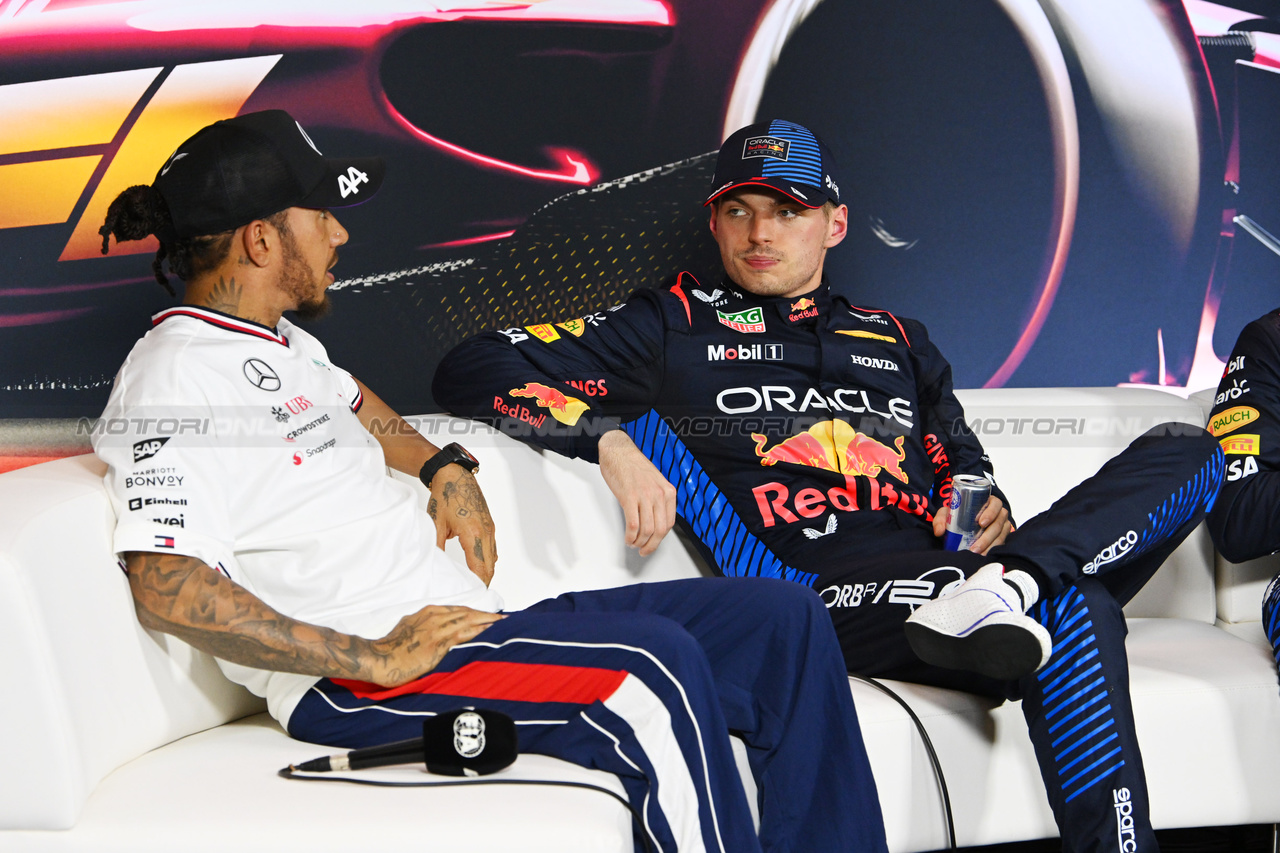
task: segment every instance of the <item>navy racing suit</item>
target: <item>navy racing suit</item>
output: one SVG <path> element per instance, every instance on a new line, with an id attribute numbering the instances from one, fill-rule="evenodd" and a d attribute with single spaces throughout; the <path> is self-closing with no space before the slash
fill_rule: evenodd
<path id="1" fill-rule="evenodd" d="M 1270 313 L 1248 324 L 1238 338 L 1218 388 L 1207 429 L 1219 439 L 1227 458 L 1226 479 L 1220 496 L 1207 521 L 1216 548 L 1228 561 L 1241 562 L 1280 551 L 1280 311 Z M 1280 575 L 1268 587 L 1263 598 L 1262 622 L 1280 667 Z"/>
<path id="2" fill-rule="evenodd" d="M 1175 425 L 1150 432 L 1046 512 L 1026 523 L 989 557 L 942 551 L 931 522 L 958 473 L 995 477 L 979 441 L 964 426 L 963 410 L 953 391 L 950 367 L 919 322 L 851 304 L 823 284 L 800 298 L 766 298 L 744 292 L 726 277 L 709 287 L 683 272 L 661 289 L 636 291 L 625 304 L 573 321 L 524 326 L 479 335 L 454 348 L 437 369 L 432 393 L 443 406 L 549 450 L 595 461 L 599 435 L 620 427 L 677 489 L 677 513 L 713 568 L 723 575 L 777 577 L 811 586 L 821 594 L 834 621 L 849 671 L 1005 696 L 1020 695 L 1066 850 L 1115 850 L 1115 803 L 1120 796 L 1132 803 L 1135 850 L 1156 850 L 1147 815 L 1146 791 L 1129 702 L 1122 606 L 1199 521 L 1220 486 L 1223 456 L 1205 431 Z M 1029 571 L 1041 582 L 1042 600 L 1030 613 L 1049 629 L 1056 648 L 1045 668 L 1013 685 L 925 665 L 908 648 L 901 625 L 915 607 L 968 576 L 993 558 Z"/>

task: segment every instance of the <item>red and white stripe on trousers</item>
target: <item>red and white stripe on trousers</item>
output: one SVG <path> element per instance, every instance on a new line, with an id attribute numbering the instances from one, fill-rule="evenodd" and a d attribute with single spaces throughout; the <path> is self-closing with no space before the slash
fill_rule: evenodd
<path id="1" fill-rule="evenodd" d="M 587 705 L 597 701 L 628 724 L 655 771 L 659 804 L 681 852 L 706 853 L 694 779 L 688 764 L 690 757 L 682 750 L 673 730 L 672 711 L 640 678 L 630 672 L 590 667 L 498 661 L 473 661 L 452 672 L 431 673 L 400 687 L 384 688 L 364 682 L 339 679 L 329 679 L 372 704 L 354 708 L 341 708 L 321 691 L 315 691 L 332 707 L 341 713 L 382 712 L 399 715 L 434 716 L 431 711 L 408 711 L 380 704 L 384 700 L 411 694 L 444 694 L 504 701 L 549 702 Z M 662 672 L 680 694 L 683 713 L 694 732 L 706 795 L 719 853 L 725 853 L 702 732 L 684 687 L 658 658 L 646 649 L 617 643 L 594 643 L 512 637 L 500 643 L 470 642 L 455 649 L 484 648 L 496 649 L 518 644 L 526 644 L 574 648 L 616 649 L 643 656 Z M 619 739 L 580 712 L 581 717 L 613 742 L 619 757 L 636 767 L 621 751 Z M 647 833 L 659 844 L 650 827 L 648 795 L 641 811 Z M 564 722 L 551 720 L 516 720 L 517 725 L 553 724 Z"/>

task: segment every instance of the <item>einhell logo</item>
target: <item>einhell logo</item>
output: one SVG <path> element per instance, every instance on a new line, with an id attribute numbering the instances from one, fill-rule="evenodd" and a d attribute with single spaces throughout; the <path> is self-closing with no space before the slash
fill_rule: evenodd
<path id="1" fill-rule="evenodd" d="M 742 158 L 770 158 L 784 161 L 788 160 L 789 150 L 789 141 L 771 136 L 750 137 L 745 141 Z"/>

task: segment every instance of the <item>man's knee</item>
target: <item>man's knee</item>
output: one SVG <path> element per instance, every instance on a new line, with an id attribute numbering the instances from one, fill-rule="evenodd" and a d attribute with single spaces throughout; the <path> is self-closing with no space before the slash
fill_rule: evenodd
<path id="1" fill-rule="evenodd" d="M 1185 457 L 1203 462 L 1221 454 L 1221 450 L 1217 439 L 1198 425 L 1179 422 L 1166 422 L 1153 427 L 1134 441 L 1134 446 L 1157 446 Z"/>

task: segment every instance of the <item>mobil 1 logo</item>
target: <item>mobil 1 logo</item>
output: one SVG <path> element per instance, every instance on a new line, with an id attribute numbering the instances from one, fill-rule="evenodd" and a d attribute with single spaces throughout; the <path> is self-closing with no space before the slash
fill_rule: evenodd
<path id="1" fill-rule="evenodd" d="M 707 362 L 760 361 L 783 361 L 783 344 L 757 344 L 747 345 L 707 345 Z"/>

